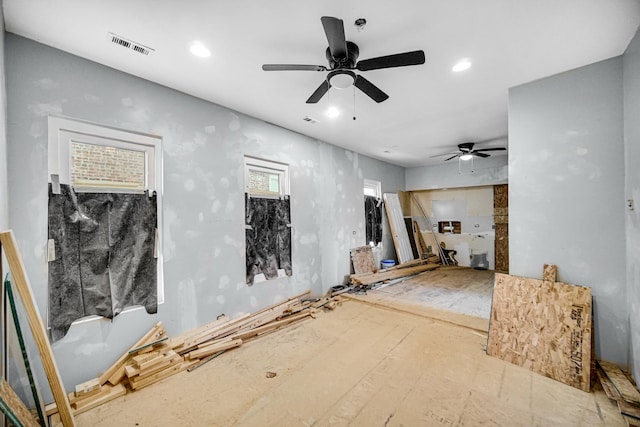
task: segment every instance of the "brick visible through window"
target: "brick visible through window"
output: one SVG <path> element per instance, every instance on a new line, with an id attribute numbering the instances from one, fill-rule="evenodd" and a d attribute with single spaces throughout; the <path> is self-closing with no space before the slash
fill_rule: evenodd
<path id="1" fill-rule="evenodd" d="M 91 187 L 139 190 L 145 190 L 145 152 L 113 147 L 76 142 L 71 142 L 71 154 L 72 158 L 71 171 L 71 182 L 74 187 Z"/>

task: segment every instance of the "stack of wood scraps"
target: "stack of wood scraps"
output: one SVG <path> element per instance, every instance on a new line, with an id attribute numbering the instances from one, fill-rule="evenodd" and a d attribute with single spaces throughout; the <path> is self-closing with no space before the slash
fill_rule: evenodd
<path id="1" fill-rule="evenodd" d="M 309 295 L 309 291 L 255 313 L 244 315 L 232 320 L 224 314 L 213 321 L 173 338 L 169 338 L 161 321 L 157 323 L 108 369 L 99 377 L 78 385 L 75 391 L 68 395 L 74 414 L 78 414 L 132 391 L 136 391 L 185 370 L 191 371 L 227 351 L 240 346 L 246 342 L 313 317 L 316 309 L 336 301 L 336 297 L 323 300 L 306 301 L 302 298 Z M 55 403 L 46 406 L 47 416 L 56 413 L 57 409 Z"/>
<path id="2" fill-rule="evenodd" d="M 616 402 L 621 413 L 629 426 L 640 426 L 640 393 L 630 380 L 620 369 L 616 364 L 603 361 L 598 361 L 597 376 L 608 398 Z"/>

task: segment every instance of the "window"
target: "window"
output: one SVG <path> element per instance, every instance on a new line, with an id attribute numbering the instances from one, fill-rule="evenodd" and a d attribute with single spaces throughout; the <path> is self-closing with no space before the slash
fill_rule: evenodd
<path id="1" fill-rule="evenodd" d="M 279 197 L 289 194 L 289 186 L 288 165 L 281 163 L 270 161 L 249 157 L 245 157 L 245 192 L 253 196 Z"/>
<path id="2" fill-rule="evenodd" d="M 371 196 L 380 199 L 382 198 L 381 189 L 381 183 L 382 182 L 368 179 L 364 179 L 364 196 Z"/>
<path id="3" fill-rule="evenodd" d="M 161 230 L 161 138 L 107 127 L 61 117 L 49 117 L 49 244 L 52 249 L 49 261 L 49 327 L 54 341 L 62 337 L 72 323 L 81 318 L 114 317 L 129 307 L 142 306 L 150 313 L 156 313 L 158 304 L 164 301 L 162 273 Z"/>
<path id="4" fill-rule="evenodd" d="M 245 192 L 246 264 L 246 283 L 250 285 L 255 283 L 280 277 L 292 275 L 291 250 L 291 227 L 288 165 L 245 156 Z"/>
<path id="5" fill-rule="evenodd" d="M 365 210 L 366 243 L 376 245 L 382 241 L 382 205 L 381 182 L 368 179 L 364 179 Z"/>

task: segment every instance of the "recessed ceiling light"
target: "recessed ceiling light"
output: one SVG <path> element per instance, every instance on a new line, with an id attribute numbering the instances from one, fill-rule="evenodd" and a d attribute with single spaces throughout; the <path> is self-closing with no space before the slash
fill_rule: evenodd
<path id="1" fill-rule="evenodd" d="M 201 42 L 197 41 L 193 41 L 190 45 L 190 52 L 194 55 L 202 58 L 206 58 L 210 56 L 211 54 L 210 50 L 203 44 Z"/>
<path id="2" fill-rule="evenodd" d="M 331 118 L 335 118 L 339 116 L 340 114 L 340 112 L 336 107 L 332 106 L 327 109 L 326 113 L 325 113 L 327 117 Z"/>
<path id="3" fill-rule="evenodd" d="M 453 72 L 460 72 L 469 69 L 472 65 L 470 60 L 467 58 L 463 58 L 465 59 L 462 59 L 453 66 L 452 69 Z"/>
<path id="4" fill-rule="evenodd" d="M 473 156 L 470 154 L 464 154 L 460 156 L 460 160 L 467 161 L 467 160 L 471 160 Z"/>

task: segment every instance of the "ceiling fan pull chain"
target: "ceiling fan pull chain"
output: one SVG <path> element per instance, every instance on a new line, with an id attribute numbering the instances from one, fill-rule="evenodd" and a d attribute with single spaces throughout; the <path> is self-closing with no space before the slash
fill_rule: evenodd
<path id="1" fill-rule="evenodd" d="M 356 118 L 356 95 L 355 86 L 353 86 L 353 119 L 355 122 Z"/>

